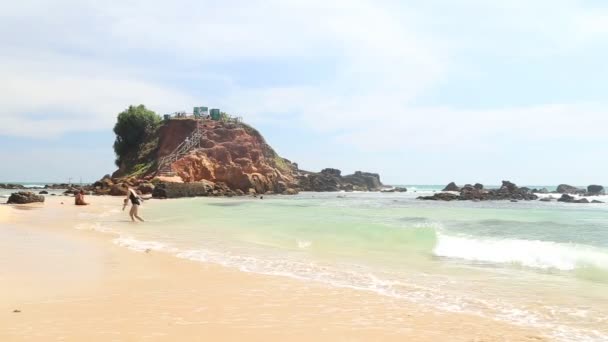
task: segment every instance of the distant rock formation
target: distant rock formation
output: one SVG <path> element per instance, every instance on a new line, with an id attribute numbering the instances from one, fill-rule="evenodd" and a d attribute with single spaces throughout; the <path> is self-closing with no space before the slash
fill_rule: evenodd
<path id="1" fill-rule="evenodd" d="M 417 199 L 426 200 L 440 200 L 444 201 L 459 200 L 484 201 L 489 200 L 512 200 L 516 201 L 521 200 L 534 200 L 538 199 L 538 196 L 532 193 L 530 189 L 517 187 L 514 183 L 507 181 L 503 181 L 502 186 L 498 189 L 494 189 L 488 190 L 484 189 L 482 184 L 477 183 L 475 186 L 468 184 L 461 188 L 459 194 L 454 194 L 450 192 L 443 192 L 435 194 L 431 196 L 421 196 Z M 453 189 L 455 185 L 454 183 L 450 183 L 446 188 Z"/>
<path id="2" fill-rule="evenodd" d="M 556 191 L 557 193 L 566 194 L 581 194 L 585 193 L 585 190 L 566 184 L 561 184 L 557 187 Z"/>
<path id="3" fill-rule="evenodd" d="M 32 192 L 22 191 L 19 192 L 11 194 L 7 202 L 7 204 L 26 204 L 30 203 L 43 202 L 45 201 L 45 197 L 40 195 L 38 195 Z"/>
<path id="4" fill-rule="evenodd" d="M 605 195 L 605 190 L 603 186 L 599 185 L 589 185 L 587 188 L 587 195 L 591 196 L 598 195 Z"/>
<path id="5" fill-rule="evenodd" d="M 448 191 L 459 192 L 461 189 L 454 183 L 456 182 L 451 182 L 441 191 Z"/>
<path id="6" fill-rule="evenodd" d="M 303 191 L 327 192 L 336 191 L 380 191 L 383 185 L 378 174 L 358 171 L 351 175 L 341 176 L 341 170 L 328 168 L 323 170 L 319 173 L 315 173 L 302 171 L 298 177 L 299 181 L 298 186 Z"/>

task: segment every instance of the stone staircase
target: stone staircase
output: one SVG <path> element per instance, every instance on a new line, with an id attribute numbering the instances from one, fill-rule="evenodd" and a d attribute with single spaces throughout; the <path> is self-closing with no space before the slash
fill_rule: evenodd
<path id="1" fill-rule="evenodd" d="M 204 130 L 201 123 L 198 123 L 196 128 L 193 133 L 189 136 L 169 154 L 161 158 L 158 163 L 157 176 L 171 177 L 176 175 L 172 168 L 172 164 L 187 154 L 191 151 L 196 148 L 200 148 L 200 144 L 201 140 L 205 137 Z"/>

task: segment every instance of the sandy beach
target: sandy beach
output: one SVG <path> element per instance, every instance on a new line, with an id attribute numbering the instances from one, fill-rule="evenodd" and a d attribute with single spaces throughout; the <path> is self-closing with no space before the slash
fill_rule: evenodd
<path id="1" fill-rule="evenodd" d="M 81 212 L 95 212 L 96 206 L 105 201 L 121 201 L 115 198 L 103 197 L 90 198 L 92 206 L 76 208 L 69 197 L 48 198 L 44 205 L 14 207 L 0 206 L 3 221 L 0 232 L 0 266 L 2 277 L 0 284 L 0 341 L 83 341 L 140 341 L 235 340 L 267 341 L 272 340 L 381 341 L 534 341 L 543 340 L 539 332 L 476 316 L 429 310 L 407 302 L 396 302 L 370 292 L 339 288 L 281 277 L 252 274 L 215 265 L 180 259 L 158 252 L 136 252 L 113 244 L 111 235 L 88 230 L 73 230 L 73 218 Z M 12 217 L 11 221 L 6 220 L 9 211 Z"/>

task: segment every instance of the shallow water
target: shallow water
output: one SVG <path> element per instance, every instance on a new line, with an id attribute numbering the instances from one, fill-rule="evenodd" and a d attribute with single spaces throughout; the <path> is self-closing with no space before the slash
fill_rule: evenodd
<path id="1" fill-rule="evenodd" d="M 408 300 L 444 310 L 477 314 L 522 325 L 538 327 L 557 340 L 608 341 L 608 204 L 572 204 L 537 202 L 427 202 L 415 200 L 420 193 L 358 193 L 307 193 L 296 196 L 267 196 L 263 199 L 243 198 L 225 199 L 203 198 L 145 202 L 142 210 L 146 224 L 131 224 L 117 206 L 110 207 L 89 226 L 77 225 L 79 229 L 94 229 L 118 233 L 115 243 L 138 250 L 162 250 L 183 258 L 220 264 L 250 272 L 279 275 L 376 292 L 384 296 Z"/>

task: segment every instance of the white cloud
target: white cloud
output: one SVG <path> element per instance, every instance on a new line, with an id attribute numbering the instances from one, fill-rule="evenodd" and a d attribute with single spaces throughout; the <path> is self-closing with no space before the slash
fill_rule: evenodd
<path id="1" fill-rule="evenodd" d="M 142 1 L 123 2 L 111 5 L 91 1 L 21 2 L 7 6 L 0 36 L 7 41 L 7 54 L 0 59 L 4 83 L 0 89 L 4 95 L 0 99 L 3 129 L 0 134 L 37 135 L 43 130 L 50 134 L 57 134 L 76 129 L 86 120 L 89 124 L 84 129 L 108 127 L 114 119 L 114 113 L 132 103 L 144 103 L 157 110 L 187 108 L 193 104 L 192 88 L 181 93 L 170 85 L 148 80 L 146 71 L 138 70 L 137 60 L 160 59 L 160 67 L 182 62 L 188 65 L 202 65 L 231 60 L 245 62 L 259 58 L 306 59 L 326 59 L 336 62 L 334 74 L 317 86 L 296 86 L 285 89 L 244 87 L 225 77 L 222 86 L 231 85 L 217 101 L 236 109 L 247 108 L 259 113 L 303 109 L 310 104 L 328 110 L 340 110 L 343 106 L 359 99 L 382 97 L 386 101 L 414 98 L 434 84 L 441 76 L 445 67 L 444 59 L 435 47 L 409 24 L 411 13 L 364 0 L 346 1 L 296 1 L 257 2 L 237 1 L 219 4 L 213 1 L 183 1 L 174 3 Z M 31 120 L 16 129 L 12 124 L 23 119 L 26 113 L 46 112 L 68 115 L 72 121 L 46 117 L 39 121 Z M 24 21 L 31 22 L 31 26 L 16 25 Z"/>
<path id="2" fill-rule="evenodd" d="M 520 126 L 551 127 L 561 134 L 570 134 L 567 128 L 579 123 L 595 127 L 592 122 L 604 122 L 601 106 L 540 104 L 524 108 L 475 110 L 417 106 L 415 101 L 443 82 L 457 66 L 454 59 L 455 51 L 461 54 L 470 48 L 496 54 L 533 55 L 552 53 L 584 35 L 589 40 L 606 31 L 602 12 L 590 12 L 574 0 L 489 2 L 474 0 L 458 2 L 433 2 L 432 11 L 415 2 L 408 4 L 389 1 L 343 0 L 243 1 L 129 1 L 110 4 L 96 1 L 61 0 L 57 1 L 24 1 L 7 4 L 0 22 L 0 38 L 7 42 L 0 64 L 3 82 L 0 86 L 0 135 L 56 135 L 75 130 L 109 129 L 116 113 L 130 104 L 144 103 L 161 112 L 190 107 L 195 103 L 196 83 L 185 86 L 163 82 L 167 75 L 184 74 L 190 67 L 220 80 L 218 96 L 210 100 L 231 111 L 246 114 L 255 120 L 286 114 L 298 124 L 303 123 L 317 130 L 339 135 L 339 141 L 367 148 L 378 148 L 474 142 L 505 131 L 518 135 Z M 308 60 L 319 59 L 336 66 L 319 82 L 284 86 L 246 86 L 213 69 L 216 63 L 231 62 L 246 64 L 259 59 L 296 61 L 294 65 L 306 68 Z M 432 141 L 423 139 L 431 131 L 443 132 Z"/>
<path id="3" fill-rule="evenodd" d="M 192 102 L 191 98 L 169 87 L 148 82 L 126 74 L 121 74 L 121 70 L 75 60 L 46 55 L 43 61 L 35 60 L 11 60 L 3 59 L 0 69 L 3 79 L 0 85 L 0 135 L 43 137 L 55 136 L 72 131 L 87 131 L 107 129 L 114 123 L 116 114 L 131 104 L 145 103 L 152 108 L 162 110 L 169 110 L 177 105 L 189 106 Z"/>

